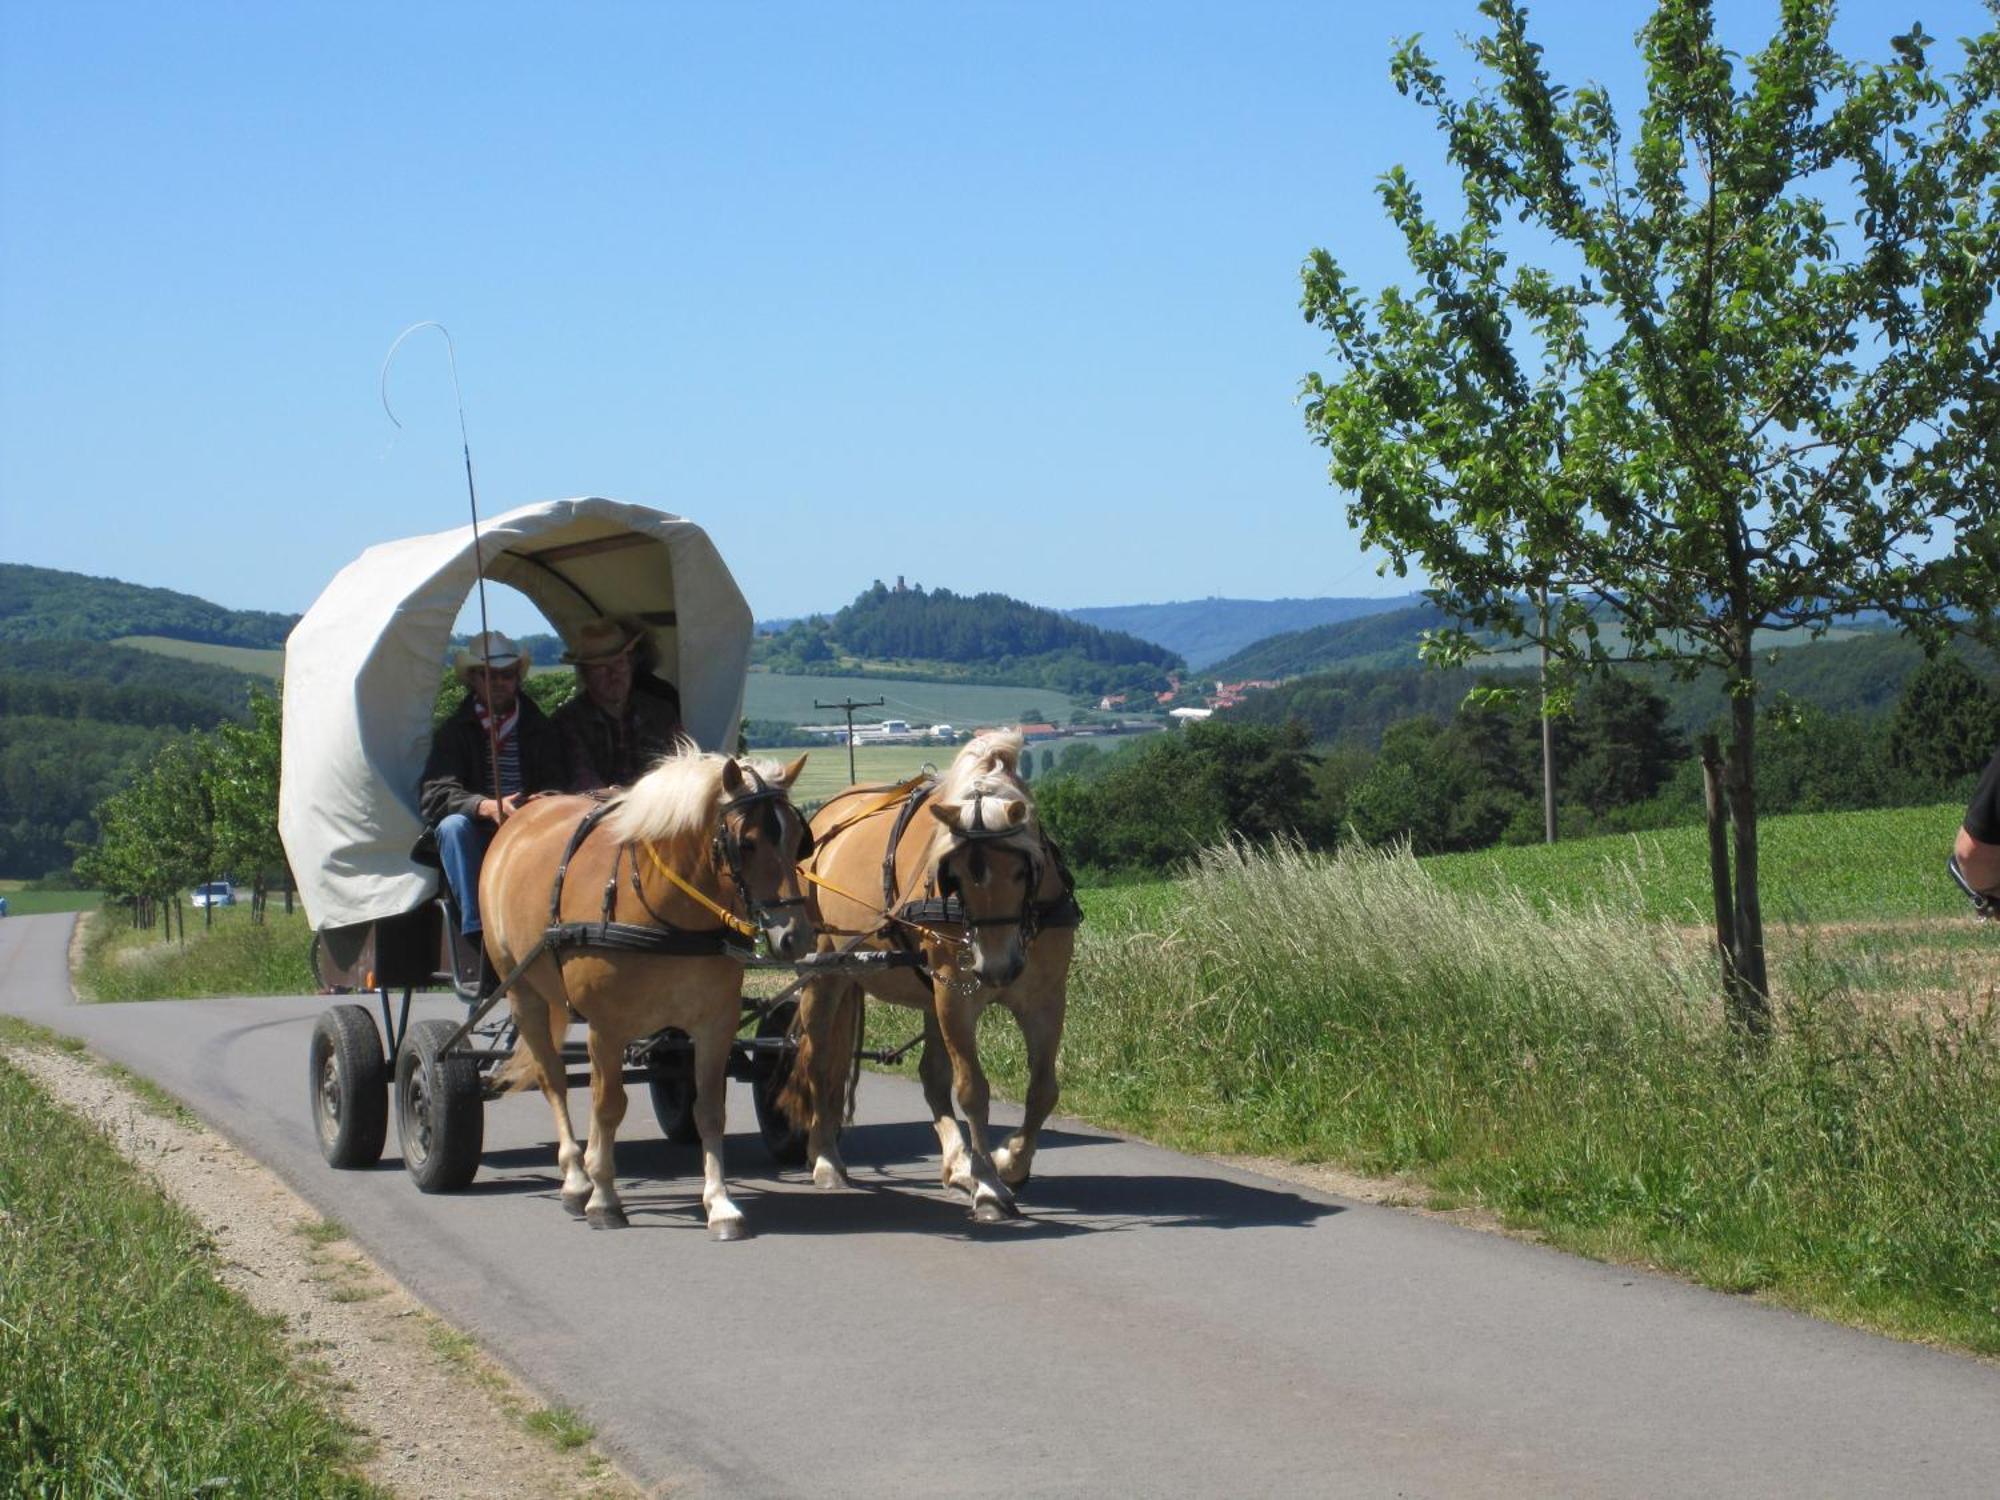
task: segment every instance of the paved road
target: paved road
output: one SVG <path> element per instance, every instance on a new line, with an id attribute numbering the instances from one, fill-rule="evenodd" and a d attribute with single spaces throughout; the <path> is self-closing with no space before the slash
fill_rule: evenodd
<path id="1" fill-rule="evenodd" d="M 604 1444 L 639 1477 L 700 1495 L 1984 1495 L 2000 1491 L 2000 1370 L 1410 1215 L 1351 1204 L 1071 1124 L 1048 1139 L 1022 1223 L 979 1228 L 933 1185 L 930 1136 L 915 1086 L 870 1076 L 850 1156 L 862 1189 L 829 1196 L 767 1165 L 742 1091 L 731 1100 L 733 1181 L 756 1237 L 738 1246 L 710 1244 L 699 1221 L 696 1153 L 662 1143 L 641 1100 L 619 1159 L 635 1228 L 595 1234 L 560 1210 L 545 1107 L 529 1098 L 491 1108 L 483 1171 L 466 1195 L 418 1195 L 393 1156 L 376 1172 L 335 1173 L 320 1162 L 307 1113 L 305 1050 L 318 999 L 246 999 L 85 1007 L 71 1005 L 63 963 L 68 917 L 0 920 L 0 1008 L 83 1038 L 97 1051 L 155 1079 L 272 1167 L 444 1316 L 474 1332 L 539 1390 L 588 1412 Z"/>

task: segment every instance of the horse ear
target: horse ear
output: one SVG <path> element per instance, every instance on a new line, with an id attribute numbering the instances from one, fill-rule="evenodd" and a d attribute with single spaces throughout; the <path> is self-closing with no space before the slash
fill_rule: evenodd
<path id="1" fill-rule="evenodd" d="M 808 758 L 808 754 L 803 754 L 784 769 L 779 779 L 782 785 L 789 789 L 795 782 L 805 767 Z"/>
<path id="2" fill-rule="evenodd" d="M 1006 808 L 1006 822 L 1011 826 L 1018 826 L 1026 821 L 1028 814 L 1028 809 L 1026 803 L 1021 801 L 1010 801 L 1005 804 Z"/>
<path id="3" fill-rule="evenodd" d="M 926 804 L 927 811 L 940 822 L 956 832 L 962 828 L 963 808 L 957 805 L 932 802 Z"/>
<path id="4" fill-rule="evenodd" d="M 740 792 L 744 784 L 742 768 L 734 758 L 724 760 L 721 778 L 722 789 L 726 794 L 733 796 Z"/>

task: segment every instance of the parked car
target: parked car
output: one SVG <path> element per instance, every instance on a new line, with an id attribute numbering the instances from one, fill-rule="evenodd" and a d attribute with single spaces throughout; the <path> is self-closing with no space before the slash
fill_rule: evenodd
<path id="1" fill-rule="evenodd" d="M 198 908 L 214 906 L 232 906 L 236 903 L 232 884 L 227 881 L 214 881 L 197 886 L 192 895 L 192 905 Z"/>

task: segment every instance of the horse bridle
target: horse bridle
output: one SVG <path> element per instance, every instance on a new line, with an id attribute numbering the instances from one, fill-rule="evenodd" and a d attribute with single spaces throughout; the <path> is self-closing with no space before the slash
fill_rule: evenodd
<path id="1" fill-rule="evenodd" d="M 761 927 L 769 925 L 765 914 L 804 907 L 808 904 L 802 885 L 798 896 L 759 902 L 753 896 L 741 865 L 741 834 L 728 835 L 730 814 L 762 803 L 787 800 L 787 789 L 770 785 L 753 766 L 745 764 L 742 769 L 753 785 L 729 800 L 722 808 L 714 840 L 715 857 L 728 871 L 744 902 L 749 919 Z M 801 862 L 810 856 L 814 842 L 810 825 L 793 809 L 801 825 L 802 841 L 796 859 Z"/>
<path id="2" fill-rule="evenodd" d="M 743 902 L 747 921 L 756 928 L 769 928 L 769 914 L 808 905 L 803 892 L 798 897 L 760 901 L 755 898 L 741 866 L 741 834 L 730 834 L 730 814 L 761 803 L 787 800 L 787 789 L 769 784 L 753 766 L 742 764 L 741 769 L 752 781 L 751 787 L 729 799 L 721 808 L 712 846 L 715 862 L 726 869 Z M 637 856 L 632 863 L 631 884 L 642 908 L 661 926 L 672 926 L 647 901 L 639 876 Z M 793 810 L 801 825 L 802 842 L 797 859 L 804 860 L 810 853 L 814 843 L 810 825 Z"/>
<path id="3" fill-rule="evenodd" d="M 936 887 L 940 898 L 948 903 L 956 893 L 962 914 L 957 923 L 971 930 L 1012 925 L 1019 927 L 1024 944 L 1032 942 L 1039 928 L 1039 894 L 1045 872 L 1040 839 L 1035 838 L 1025 847 L 1014 847 L 1006 850 L 1024 860 L 1028 877 L 1021 907 L 1016 916 L 975 918 L 970 913 L 958 881 L 949 874 L 946 862 L 959 846 L 949 847 L 939 855 L 936 868 Z M 991 793 L 975 785 L 970 794 L 972 813 L 970 825 L 955 830 L 963 845 L 994 844 L 1024 836 L 1030 831 L 1026 822 L 995 829 L 987 828 L 983 815 L 983 800 Z"/>

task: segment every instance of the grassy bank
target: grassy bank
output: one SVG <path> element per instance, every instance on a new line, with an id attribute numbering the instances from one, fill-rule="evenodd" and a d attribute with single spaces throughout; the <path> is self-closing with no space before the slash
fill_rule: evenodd
<path id="1" fill-rule="evenodd" d="M 289 1363 L 275 1326 L 218 1283 L 213 1252 L 198 1224 L 159 1194 L 91 1128 L 59 1108 L 18 1071 L 0 1061 L 0 1150 L 0 1471 L 7 1493 L 30 1495 L 367 1495 L 375 1493 L 350 1471 L 347 1438 Z"/>
<path id="2" fill-rule="evenodd" d="M 1095 903 L 1074 979 L 1063 1061 L 1066 1109 L 1182 1147 L 1337 1162 L 1370 1173 L 1412 1175 L 1444 1202 L 1482 1205 L 1567 1247 L 1610 1258 L 1656 1263 L 1727 1290 L 1760 1290 L 1804 1310 L 2000 1355 L 2000 1017 L 1976 996 L 1920 1019 L 1875 1002 L 1844 960 L 1802 945 L 1783 972 L 1782 1033 L 1763 1055 L 1744 1055 L 1722 1022 L 1711 962 L 1698 943 L 1628 910 L 1535 899 L 1479 883 L 1459 891 L 1410 858 L 1368 853 L 1338 856 L 1212 854 L 1166 901 L 1144 887 Z M 1009 1023 L 988 1031 L 1002 1086 L 1021 1088 L 1019 1047 Z"/>
<path id="3" fill-rule="evenodd" d="M 133 929 L 125 912 L 105 908 L 90 918 L 81 959 L 72 977 L 80 997 L 93 1002 L 258 994 L 311 994 L 316 990 L 308 958 L 312 934 L 301 907 L 288 916 L 276 904 L 269 906 L 262 924 L 253 922 L 248 904 L 216 908 L 212 927 L 204 927 L 200 912 L 187 913 L 186 942 L 161 937 L 161 928 Z"/>

